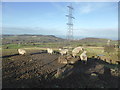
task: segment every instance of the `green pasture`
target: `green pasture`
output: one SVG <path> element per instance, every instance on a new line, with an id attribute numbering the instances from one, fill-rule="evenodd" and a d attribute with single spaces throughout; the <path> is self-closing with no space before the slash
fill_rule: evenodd
<path id="1" fill-rule="evenodd" d="M 41 48 L 57 48 L 56 50 L 56 52 L 58 48 L 66 47 L 69 47 L 70 46 L 74 48 L 78 46 L 80 46 L 80 44 L 75 42 L 76 43 L 68 42 L 70 43 L 64 42 L 60 42 L 58 43 L 41 43 L 27 44 L 12 44 L 2 45 L 2 51 L 5 55 L 10 54 L 14 54 L 18 53 L 17 50 L 19 48 L 31 48 L 32 50 L 36 48 L 36 49 Z M 106 56 L 106 57 L 111 59 L 112 60 L 118 60 L 118 53 L 119 52 L 115 51 L 111 53 L 104 52 L 104 48 L 102 47 L 98 48 L 100 47 L 94 46 L 95 47 L 91 46 L 85 46 L 85 48 L 83 44 L 82 46 L 84 47 L 87 52 L 88 58 L 91 58 L 93 56 L 102 55 Z M 79 56 L 82 52 L 81 52 L 77 55 Z M 70 55 L 72 50 L 71 48 Z"/>

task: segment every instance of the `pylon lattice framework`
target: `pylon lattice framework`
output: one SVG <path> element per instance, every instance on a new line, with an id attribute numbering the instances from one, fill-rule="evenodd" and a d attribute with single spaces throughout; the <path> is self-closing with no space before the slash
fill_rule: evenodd
<path id="1" fill-rule="evenodd" d="M 68 24 L 67 22 L 68 27 L 67 38 L 69 40 L 73 40 L 73 19 L 75 19 L 72 14 L 73 9 L 72 4 L 68 6 L 67 6 L 69 10 L 69 14 L 65 16 L 69 17 L 68 18 Z"/>

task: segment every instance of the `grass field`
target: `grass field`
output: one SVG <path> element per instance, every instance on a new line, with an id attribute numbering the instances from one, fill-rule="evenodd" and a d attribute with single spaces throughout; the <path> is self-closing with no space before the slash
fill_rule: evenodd
<path id="1" fill-rule="evenodd" d="M 30 44 L 26 45 L 23 45 L 11 44 L 3 46 L 2 52 L 3 56 L 8 55 L 18 54 L 17 48 L 18 49 L 19 48 L 23 48 L 28 52 L 31 50 L 35 52 L 35 51 L 46 50 L 47 50 L 48 46 L 50 48 L 54 48 L 52 49 L 58 51 L 59 47 L 62 47 L 64 45 L 60 44 L 59 45 L 56 43 L 47 43 L 41 44 L 43 43 L 40 44 L 35 46 L 33 45 L 28 45 Z M 84 47 L 87 52 L 88 58 L 92 58 L 94 55 L 95 57 L 99 56 L 103 59 L 105 59 L 109 60 L 107 59 L 115 61 L 118 60 L 118 52 L 116 51 L 117 52 L 108 53 L 104 52 L 104 47 L 97 47 L 93 46 L 95 47 L 91 46 L 84 46 Z M 70 51 L 70 55 L 71 54 L 71 50 L 75 47 L 75 44 L 71 45 L 74 46 Z M 5 49 L 5 47 L 10 47 L 7 49 Z M 81 52 L 77 55 L 79 56 L 82 52 Z"/>

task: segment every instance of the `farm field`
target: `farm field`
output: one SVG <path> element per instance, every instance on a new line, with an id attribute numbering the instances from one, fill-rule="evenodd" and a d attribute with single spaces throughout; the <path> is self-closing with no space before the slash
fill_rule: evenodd
<path id="1" fill-rule="evenodd" d="M 120 80 L 119 81 L 120 71 L 117 69 L 120 67 L 119 63 L 116 62 L 119 61 L 118 55 L 119 51 L 120 50 L 111 52 L 110 53 L 104 52 L 104 46 L 106 42 L 104 40 L 100 40 L 101 42 L 102 43 L 88 42 L 91 41 L 86 39 L 81 41 L 65 42 L 61 42 L 62 39 L 58 40 L 58 42 L 51 42 L 49 41 L 36 43 L 35 41 L 31 43 L 30 43 L 28 39 L 28 44 L 23 43 L 19 44 L 13 41 L 11 42 L 10 43 L 10 38 L 4 37 L 6 41 L 5 42 L 3 38 L 4 43 L 2 46 L 2 56 L 1 54 L 2 62 L 2 82 L 3 88 L 64 88 L 76 88 L 74 87 L 83 88 L 118 88 L 119 86 L 118 84 Z M 82 52 L 78 53 L 76 58 L 70 56 L 70 60 L 72 60 L 76 62 L 73 64 L 69 63 L 67 64 L 63 64 L 58 62 L 59 57 L 65 59 L 69 56 L 65 55 L 61 56 L 58 52 L 59 52 L 59 48 L 68 48 L 69 50 L 69 54 L 71 54 L 72 50 L 78 46 L 82 46 L 87 52 L 88 60 L 86 64 L 82 61 L 81 61 L 79 56 Z M 19 49 L 20 48 L 25 49 L 27 53 L 24 55 L 19 55 L 17 49 Z M 52 55 L 47 53 L 47 48 L 51 48 L 55 51 Z M 118 43 L 114 41 L 113 40 L 112 44 Z M 16 39 L 12 37 L 11 38 L 16 41 Z M 7 41 L 9 41 L 9 45 L 8 43 Z M 22 40 L 24 39 L 19 38 Z M 92 41 L 94 41 L 93 38 Z"/>
<path id="2" fill-rule="evenodd" d="M 107 88 L 105 89 L 114 88 L 120 88 L 120 43 L 120 39 L 118 34 L 119 27 L 118 23 L 119 11 L 119 3 L 114 0 L 107 1 L 109 0 L 99 0 L 99 2 L 95 2 L 95 0 L 88 2 L 87 0 L 81 1 L 83 0 L 78 0 L 77 2 L 73 0 L 55 2 L 47 1 L 41 1 L 37 0 L 37 2 L 33 0 L 27 0 L 24 2 L 20 0 L 14 1 L 14 0 L 7 2 L 3 0 L 1 4 L 2 10 L 1 14 L 2 18 L 1 26 L 0 43 L 0 70 L 2 74 L 0 74 L 0 85 L 1 89 L 16 89 L 20 88 L 24 89 L 29 88 L 75 88 Z"/>

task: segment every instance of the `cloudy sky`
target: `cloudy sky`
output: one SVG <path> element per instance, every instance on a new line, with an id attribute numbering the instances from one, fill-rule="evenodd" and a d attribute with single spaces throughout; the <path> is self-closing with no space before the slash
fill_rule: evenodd
<path id="1" fill-rule="evenodd" d="M 71 4 L 69 3 L 71 2 L 3 2 L 2 5 L 2 22 L 3 26 L 2 33 L 5 34 L 37 34 L 50 35 L 65 36 L 67 32 L 67 28 L 68 28 L 66 24 L 68 22 L 68 18 L 64 15 L 67 15 L 68 14 L 68 10 L 67 5 Z M 118 35 L 118 3 L 116 2 L 72 2 L 72 6 L 74 7 L 73 15 L 75 18 L 74 22 L 73 20 L 74 26 L 74 37 L 95 37 L 104 38 L 117 39 Z"/>

